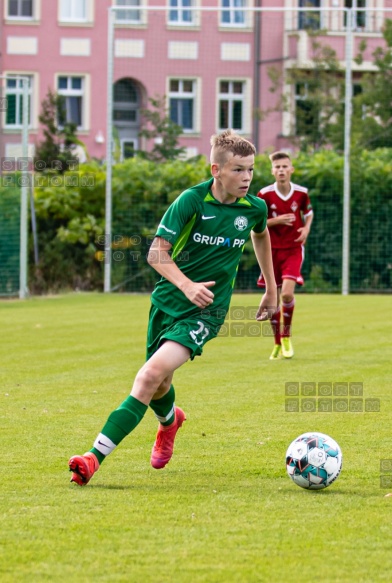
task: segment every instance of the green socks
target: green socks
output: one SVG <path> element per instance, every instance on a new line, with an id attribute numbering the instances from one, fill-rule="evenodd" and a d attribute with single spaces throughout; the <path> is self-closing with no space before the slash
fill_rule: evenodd
<path id="1" fill-rule="evenodd" d="M 148 407 L 130 395 L 118 408 L 109 415 L 108 419 L 101 432 L 95 440 L 93 447 L 90 451 L 95 454 L 100 464 L 108 454 L 112 452 L 115 448 L 141 421 Z"/>
<path id="2" fill-rule="evenodd" d="M 108 419 L 101 432 L 97 437 L 91 450 L 97 458 L 100 465 L 107 455 L 111 453 L 115 448 L 141 421 L 148 407 L 130 395 L 118 408 L 109 415 Z M 175 418 L 174 406 L 175 390 L 172 384 L 168 393 L 159 399 L 151 401 L 150 405 L 160 423 L 165 426 L 171 425 Z"/>
<path id="3" fill-rule="evenodd" d="M 175 394 L 174 386 L 171 384 L 169 391 L 162 398 L 150 401 L 150 406 L 154 412 L 158 420 L 163 426 L 167 426 L 174 422 L 175 416 L 174 408 Z"/>

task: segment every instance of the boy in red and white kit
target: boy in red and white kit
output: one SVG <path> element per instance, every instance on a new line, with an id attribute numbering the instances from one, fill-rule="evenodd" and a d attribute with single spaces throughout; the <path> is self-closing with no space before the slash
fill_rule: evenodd
<path id="1" fill-rule="evenodd" d="M 271 325 L 274 333 L 275 343 L 270 359 L 274 360 L 283 357 L 292 358 L 294 352 L 291 340 L 291 326 L 295 304 L 294 293 L 296 284 L 303 285 L 304 281 L 301 275 L 301 267 L 304 257 L 304 246 L 308 237 L 313 217 L 313 213 L 307 189 L 290 181 L 291 176 L 294 171 L 289 154 L 279 151 L 270 155 L 272 166 L 272 173 L 276 180 L 275 183 L 260 190 L 258 196 L 266 202 L 268 209 L 268 217 L 267 224 L 270 233 L 274 271 L 278 291 L 279 301 L 277 310 L 271 319 Z M 258 287 L 264 287 L 264 280 L 261 274 L 257 283 Z"/>

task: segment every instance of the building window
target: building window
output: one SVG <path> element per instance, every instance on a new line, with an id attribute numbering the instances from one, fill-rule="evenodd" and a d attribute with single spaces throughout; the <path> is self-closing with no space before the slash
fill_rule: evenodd
<path id="1" fill-rule="evenodd" d="M 64 21 L 87 21 L 87 0 L 60 0 L 61 2 L 60 8 L 61 20 Z"/>
<path id="2" fill-rule="evenodd" d="M 137 152 L 138 147 L 138 143 L 137 139 L 122 139 L 121 142 L 121 161 L 134 157 L 136 152 Z"/>
<path id="3" fill-rule="evenodd" d="M 318 11 L 302 11 L 298 13 L 298 28 L 301 30 L 316 30 L 320 29 L 320 23 L 321 13 Z M 299 0 L 299 8 L 320 8 L 320 0 Z"/>
<path id="4" fill-rule="evenodd" d="M 226 26 L 242 27 L 246 26 L 246 18 L 245 11 L 241 9 L 247 6 L 246 5 L 246 0 L 221 0 L 221 25 Z"/>
<path id="5" fill-rule="evenodd" d="M 354 28 L 359 29 L 366 29 L 366 11 L 356 11 L 354 18 Z M 356 4 L 357 8 L 364 9 L 366 8 L 366 0 L 357 0 Z M 353 0 L 345 0 L 345 8 L 349 9 L 353 7 Z M 347 12 L 344 12 L 344 27 L 347 28 Z"/>
<path id="6" fill-rule="evenodd" d="M 129 23 L 140 24 L 142 21 L 142 16 L 140 8 L 141 4 L 141 0 L 116 0 L 116 6 L 130 7 L 132 8 L 116 11 L 116 22 L 121 23 Z"/>
<path id="7" fill-rule="evenodd" d="M 365 120 L 366 116 L 366 105 L 361 102 L 360 97 L 363 93 L 363 87 L 359 80 L 353 83 L 352 88 L 352 94 L 353 98 L 352 103 L 353 111 L 354 115 L 360 115 L 361 119 Z M 343 116 L 344 114 L 344 104 L 343 102 Z"/>
<path id="8" fill-rule="evenodd" d="M 8 0 L 8 17 L 13 18 L 11 17 L 22 18 L 33 18 L 33 0 Z"/>
<path id="9" fill-rule="evenodd" d="M 196 84 L 195 80 L 187 79 L 183 80 L 179 79 L 171 79 L 169 85 L 169 103 L 170 117 L 173 122 L 182 127 L 184 132 L 191 132 L 195 130 L 195 114 Z"/>
<path id="10" fill-rule="evenodd" d="M 7 106 L 5 118 L 5 126 L 8 128 L 21 128 L 23 124 L 23 79 L 17 76 L 13 77 L 9 76 L 6 81 L 6 90 Z M 31 120 L 32 80 L 32 76 L 23 76 L 29 78 L 28 103 L 28 120 L 30 126 Z"/>
<path id="11" fill-rule="evenodd" d="M 295 87 L 295 110 L 296 130 L 295 134 L 298 136 L 309 136 L 315 133 L 319 124 L 319 115 L 320 117 L 319 105 L 317 101 L 312 99 L 310 95 L 309 96 L 310 87 L 308 83 L 297 83 Z"/>
<path id="12" fill-rule="evenodd" d="M 244 129 L 244 103 L 245 99 L 244 82 L 240 81 L 233 81 L 221 80 L 219 83 L 219 129 L 222 130 L 230 128 L 240 131 Z"/>
<path id="13" fill-rule="evenodd" d="M 113 120 L 116 125 L 127 126 L 136 126 L 139 122 L 139 94 L 136 86 L 130 79 L 121 79 L 114 84 L 113 116 Z"/>
<path id="14" fill-rule="evenodd" d="M 188 8 L 193 6 L 193 0 L 169 0 L 170 9 L 169 12 L 169 24 L 178 25 L 185 25 L 185 26 L 194 24 L 194 18 L 195 12 Z"/>
<path id="15" fill-rule="evenodd" d="M 83 127 L 83 109 L 84 87 L 84 78 L 76 76 L 58 76 L 57 90 L 58 94 L 62 96 L 64 101 L 64 119 L 59 121 L 60 124 L 65 122 L 68 123 L 73 123 L 79 128 Z"/>

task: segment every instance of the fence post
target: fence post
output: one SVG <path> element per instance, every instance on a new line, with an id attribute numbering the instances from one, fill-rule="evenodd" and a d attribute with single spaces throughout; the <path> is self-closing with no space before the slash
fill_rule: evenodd
<path id="1" fill-rule="evenodd" d="M 342 252 L 342 295 L 349 295 L 350 277 L 350 180 L 350 161 L 352 98 L 352 69 L 353 47 L 353 28 L 354 24 L 353 19 L 356 15 L 355 5 L 356 1 L 354 0 L 352 9 L 347 9 L 347 16 L 346 21 L 347 25 L 346 36 L 346 63 L 345 86 L 345 109 L 344 132 L 344 180 L 343 203 L 343 229 Z"/>
<path id="2" fill-rule="evenodd" d="M 107 109 L 106 154 L 106 187 L 105 210 L 105 241 L 104 264 L 104 292 L 109 293 L 111 290 L 111 250 L 112 228 L 112 175 L 113 153 L 113 123 L 112 119 L 113 113 L 113 46 L 115 15 L 115 11 L 109 8 L 108 15 L 108 60 L 107 83 Z"/>
<path id="3" fill-rule="evenodd" d="M 22 149 L 21 184 L 21 205 L 20 228 L 20 272 L 19 295 L 19 299 L 25 299 L 28 293 L 27 275 L 28 267 L 28 255 L 27 251 L 28 247 L 28 194 L 29 188 L 28 183 L 29 179 L 28 164 L 28 140 L 29 108 L 29 79 L 22 78 L 23 103 L 22 116 Z"/>

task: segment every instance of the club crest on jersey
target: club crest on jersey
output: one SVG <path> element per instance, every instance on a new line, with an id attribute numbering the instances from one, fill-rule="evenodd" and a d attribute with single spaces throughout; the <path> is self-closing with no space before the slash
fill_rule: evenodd
<path id="1" fill-rule="evenodd" d="M 237 230 L 241 231 L 245 230 L 248 225 L 248 220 L 246 217 L 242 216 L 238 216 L 235 220 L 234 222 L 234 226 L 235 226 Z"/>
<path id="2" fill-rule="evenodd" d="M 291 207 L 290 207 L 293 212 L 296 212 L 297 208 L 298 210 L 298 205 L 294 200 L 293 203 L 291 205 Z"/>

